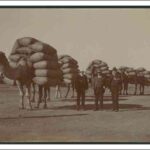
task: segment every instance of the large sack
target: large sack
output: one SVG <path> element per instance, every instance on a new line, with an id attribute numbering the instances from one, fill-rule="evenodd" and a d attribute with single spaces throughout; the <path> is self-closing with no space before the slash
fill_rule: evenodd
<path id="1" fill-rule="evenodd" d="M 60 60 L 64 58 L 73 58 L 71 56 L 67 55 L 59 55 L 58 58 Z"/>
<path id="2" fill-rule="evenodd" d="M 33 64 L 33 67 L 36 69 L 46 69 L 44 68 L 51 69 L 55 69 L 59 68 L 59 64 L 55 61 L 43 60 L 44 61 L 40 61 Z"/>
<path id="3" fill-rule="evenodd" d="M 71 68 L 78 68 L 78 65 L 76 64 L 66 63 L 61 66 L 62 69 Z"/>
<path id="4" fill-rule="evenodd" d="M 57 61 L 57 58 L 53 57 L 52 55 L 48 55 L 41 52 L 36 52 L 38 53 L 34 53 L 34 54 L 30 56 L 30 61 L 34 63 L 44 60 L 53 60 Z"/>
<path id="5" fill-rule="evenodd" d="M 100 70 L 103 71 L 110 69 L 106 66 L 105 67 L 101 67 Z"/>
<path id="6" fill-rule="evenodd" d="M 19 54 L 13 54 L 9 56 L 9 60 L 11 61 L 18 62 L 18 60 L 23 56 Z"/>
<path id="7" fill-rule="evenodd" d="M 138 72 L 142 72 L 146 70 L 144 69 L 146 68 L 140 67 L 136 69 Z"/>
<path id="8" fill-rule="evenodd" d="M 97 60 L 93 60 L 91 64 L 95 64 L 93 63 L 97 64 L 101 64 L 103 62 L 101 60 L 95 59 Z"/>
<path id="9" fill-rule="evenodd" d="M 109 70 L 105 70 L 101 72 L 104 74 L 110 74 L 110 71 Z"/>
<path id="10" fill-rule="evenodd" d="M 150 74 L 145 74 L 144 77 L 148 79 L 149 78 L 150 80 Z"/>
<path id="11" fill-rule="evenodd" d="M 59 61 L 59 62 L 66 63 L 70 63 L 77 64 L 78 62 L 72 58 L 70 58 L 66 57 L 68 58 L 64 58 L 60 60 Z"/>
<path id="12" fill-rule="evenodd" d="M 122 70 L 126 70 L 128 68 L 125 66 L 120 66 L 119 69 Z"/>
<path id="13" fill-rule="evenodd" d="M 133 76 L 137 74 L 134 72 L 129 72 L 128 74 L 129 76 Z"/>
<path id="14" fill-rule="evenodd" d="M 78 74 L 74 74 L 68 73 L 69 74 L 64 74 L 63 77 L 65 79 L 72 79 L 76 77 L 77 75 Z"/>
<path id="15" fill-rule="evenodd" d="M 26 55 L 34 53 L 33 49 L 32 49 L 28 47 L 19 47 L 21 48 L 17 48 L 15 52 L 17 54 L 28 54 Z"/>
<path id="16" fill-rule="evenodd" d="M 17 68 L 18 67 L 18 63 L 16 62 L 10 61 L 9 64 L 11 68 Z"/>
<path id="17" fill-rule="evenodd" d="M 56 52 L 56 50 L 52 47 L 49 45 L 45 43 L 43 43 L 39 41 L 38 41 L 34 43 L 30 45 L 29 44 L 29 48 L 33 49 L 35 53 L 36 52 L 42 52 L 48 54 L 55 54 Z"/>
<path id="18" fill-rule="evenodd" d="M 34 73 L 35 73 L 35 76 L 40 77 L 45 77 L 56 78 L 60 78 L 62 75 L 61 71 L 57 69 L 58 70 L 54 70 L 50 69 L 52 70 L 44 69 L 36 69 Z"/>
<path id="19" fill-rule="evenodd" d="M 72 80 L 70 79 L 64 79 L 64 82 L 68 84 L 72 83 Z"/>
<path id="20" fill-rule="evenodd" d="M 127 68 L 126 71 L 129 72 L 134 72 L 134 69 L 132 68 Z"/>
<path id="21" fill-rule="evenodd" d="M 39 40 L 36 39 L 31 37 L 25 37 L 18 39 L 18 41 L 19 45 L 24 46 L 28 46 L 28 45 L 33 43 Z"/>
<path id="22" fill-rule="evenodd" d="M 79 70 L 71 68 L 67 68 L 62 70 L 63 74 L 72 73 L 78 73 L 79 71 Z"/>
<path id="23" fill-rule="evenodd" d="M 17 39 L 12 49 L 11 55 L 12 54 L 16 53 L 16 49 L 20 48 L 21 47 L 26 47 L 31 44 L 35 42 L 36 41 L 38 41 L 36 39 L 29 37 L 23 37 L 25 38 L 21 38 Z"/>
<path id="24" fill-rule="evenodd" d="M 145 74 L 143 75 L 150 74 L 150 71 L 144 71 L 143 73 Z"/>

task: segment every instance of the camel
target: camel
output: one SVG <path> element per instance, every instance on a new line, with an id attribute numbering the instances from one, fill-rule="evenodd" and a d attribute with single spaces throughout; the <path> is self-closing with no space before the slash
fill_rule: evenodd
<path id="1" fill-rule="evenodd" d="M 28 60 L 28 58 L 22 57 L 18 63 L 18 64 L 17 68 L 12 68 L 5 55 L 5 53 L 1 52 L 0 53 L 0 71 L 8 78 L 14 80 L 16 80 L 17 85 L 19 89 L 21 98 L 20 103 L 20 107 L 21 109 L 25 109 L 24 102 L 25 93 L 24 88 L 25 86 L 26 90 L 27 104 L 28 104 L 27 109 L 32 110 L 31 97 L 31 88 L 33 81 L 32 83 L 33 73 L 33 68 L 29 66 L 27 62 Z"/>
<path id="2" fill-rule="evenodd" d="M 71 83 L 65 83 L 63 82 L 63 83 L 56 86 L 56 91 L 55 96 L 56 100 L 58 98 L 62 98 L 61 87 L 62 86 L 64 86 L 64 83 L 66 88 L 67 88 L 67 91 L 64 97 L 65 98 L 67 98 L 70 91 L 72 88 L 72 96 L 70 97 L 74 98 L 75 92 L 74 80 L 73 79 Z"/>
<path id="3" fill-rule="evenodd" d="M 124 94 L 128 95 L 128 85 L 131 84 L 135 85 L 134 91 L 134 95 L 135 95 L 137 94 L 138 84 L 139 86 L 140 95 L 142 95 L 144 94 L 145 78 L 144 76 L 138 76 L 136 72 L 136 75 L 128 76 L 130 75 L 125 74 L 125 73 L 123 70 L 121 74 L 122 79 L 123 89 L 122 87 L 123 93 Z"/>

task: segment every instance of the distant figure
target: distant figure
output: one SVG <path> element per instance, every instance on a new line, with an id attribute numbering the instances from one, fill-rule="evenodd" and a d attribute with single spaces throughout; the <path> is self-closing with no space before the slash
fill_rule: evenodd
<path id="1" fill-rule="evenodd" d="M 115 70 L 112 75 L 111 87 L 111 91 L 113 104 L 113 111 L 119 111 L 119 91 L 121 79 L 117 71 L 116 73 Z"/>
<path id="2" fill-rule="evenodd" d="M 85 92 L 88 88 L 88 81 L 86 75 L 85 76 L 84 71 L 81 71 L 79 75 L 76 77 L 75 82 L 75 87 L 77 94 L 77 110 L 80 110 L 80 106 L 82 105 L 82 107 L 85 111 Z"/>
<path id="3" fill-rule="evenodd" d="M 93 84 L 95 99 L 95 110 L 98 110 L 99 108 L 99 103 L 98 105 L 99 101 L 100 99 L 100 109 L 103 110 L 103 96 L 105 91 L 104 86 L 105 83 L 103 75 L 102 76 L 101 72 L 98 72 L 97 76 L 93 78 Z"/>

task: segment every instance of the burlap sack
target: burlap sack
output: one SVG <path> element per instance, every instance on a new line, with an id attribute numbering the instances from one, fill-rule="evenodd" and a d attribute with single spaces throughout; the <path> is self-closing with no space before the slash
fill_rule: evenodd
<path id="1" fill-rule="evenodd" d="M 61 67 L 63 69 L 70 68 L 74 68 L 75 69 L 76 68 L 77 70 L 78 66 L 77 64 L 68 63 L 64 63 Z"/>
<path id="2" fill-rule="evenodd" d="M 12 54 L 14 55 L 10 55 L 9 58 L 10 61 L 18 62 L 18 60 L 23 56 L 19 54 Z"/>
<path id="3" fill-rule="evenodd" d="M 72 79 L 76 77 L 77 75 L 78 74 L 67 73 L 69 74 L 64 74 L 63 77 L 65 79 Z"/>
<path id="4" fill-rule="evenodd" d="M 27 54 L 28 55 L 34 53 L 33 49 L 32 49 L 28 47 L 19 47 L 21 48 L 17 48 L 15 52 L 15 54 Z"/>
<path id="5" fill-rule="evenodd" d="M 56 61 L 42 60 L 44 61 L 40 61 L 33 64 L 33 67 L 36 69 L 46 69 L 44 68 L 51 69 L 58 69 L 60 67 L 58 63 Z"/>
<path id="6" fill-rule="evenodd" d="M 63 74 L 72 73 L 78 73 L 79 70 L 71 68 L 67 68 L 62 70 Z"/>
<path id="7" fill-rule="evenodd" d="M 43 43 L 39 41 L 36 42 L 28 46 L 30 48 L 34 50 L 34 52 L 42 52 L 46 54 L 51 54 L 49 55 L 54 54 L 56 53 L 56 50 L 52 47 L 49 45 L 45 43 Z"/>
<path id="8" fill-rule="evenodd" d="M 144 72 L 145 70 L 145 68 L 141 67 L 140 67 L 135 70 L 139 72 Z"/>
<path id="9" fill-rule="evenodd" d="M 70 60 L 71 56 L 67 55 L 59 55 L 58 58 L 60 60 L 64 58 L 69 58 Z"/>
<path id="10" fill-rule="evenodd" d="M 34 53 L 34 54 L 30 56 L 30 61 L 34 63 L 39 62 L 43 60 L 55 60 L 53 59 L 57 60 L 57 58 L 55 58 L 51 55 L 48 55 L 41 52 L 36 52 L 38 53 Z"/>
<path id="11" fill-rule="evenodd" d="M 34 71 L 35 75 L 35 76 L 39 77 L 43 77 L 56 78 L 60 78 L 62 76 L 62 72 L 61 71 L 57 69 L 58 70 L 54 70 L 50 69 L 51 70 L 45 69 L 35 69 L 35 73 Z"/>
<path id="12" fill-rule="evenodd" d="M 78 62 L 72 58 L 67 58 L 69 57 L 65 58 L 64 58 L 58 61 L 64 64 L 66 63 L 70 63 L 77 64 Z"/>
<path id="13" fill-rule="evenodd" d="M 68 84 L 71 84 L 72 82 L 72 80 L 70 79 L 64 79 L 63 81 Z"/>

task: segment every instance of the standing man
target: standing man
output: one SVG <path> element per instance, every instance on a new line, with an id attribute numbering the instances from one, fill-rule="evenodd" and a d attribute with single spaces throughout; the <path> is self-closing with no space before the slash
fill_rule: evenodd
<path id="1" fill-rule="evenodd" d="M 86 75 L 85 76 L 84 71 L 81 71 L 80 74 L 78 74 L 75 80 L 75 87 L 77 94 L 77 110 L 80 110 L 80 106 L 82 106 L 82 107 L 85 111 L 85 92 L 88 88 L 88 81 Z"/>
<path id="2" fill-rule="evenodd" d="M 99 108 L 99 103 L 98 105 L 100 99 L 100 109 L 103 110 L 103 96 L 105 91 L 104 86 L 104 78 L 102 74 L 100 73 L 102 72 L 98 72 L 96 78 L 95 76 L 93 80 L 93 84 L 95 99 L 95 110 L 96 112 Z"/>
<path id="3" fill-rule="evenodd" d="M 113 111 L 117 111 L 115 112 L 119 111 L 119 91 L 121 79 L 118 72 L 114 70 L 112 76 L 111 86 L 111 90 L 113 105 Z"/>

